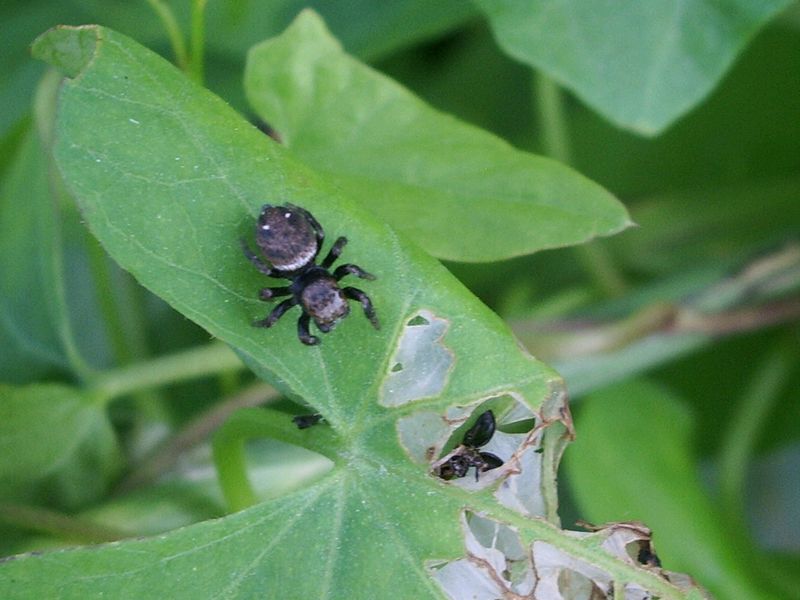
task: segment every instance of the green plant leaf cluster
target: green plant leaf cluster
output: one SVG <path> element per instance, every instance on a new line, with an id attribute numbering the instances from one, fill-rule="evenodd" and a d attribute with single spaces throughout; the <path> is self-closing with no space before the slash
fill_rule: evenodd
<path id="1" fill-rule="evenodd" d="M 331 177 L 340 188 L 438 258 L 461 261 L 492 261 L 583 241 L 598 235 L 612 234 L 629 224 L 624 209 L 605 190 L 572 172 L 559 163 L 513 149 L 500 140 L 433 110 L 412 97 L 411 93 L 345 55 L 318 19 L 307 14 L 283 35 L 255 47 L 250 53 L 245 80 L 248 97 L 261 118 L 275 129 L 282 142 L 306 163 Z"/>
<path id="2" fill-rule="evenodd" d="M 522 0 L 474 0 L 489 18 L 499 44 L 512 56 L 546 72 L 616 124 L 650 136 L 659 133 L 708 95 L 755 32 L 777 13 L 791 3 L 787 0 L 760 1 L 736 0 L 713 2 L 701 0 L 661 0 L 645 3 L 628 3 L 622 8 L 615 2 L 576 2 L 572 0 L 547 0 L 532 7 Z"/>
<path id="3" fill-rule="evenodd" d="M 540 483 L 532 489 L 495 490 L 496 501 L 485 491 L 474 500 L 484 513 L 525 524 L 525 516 L 555 517 L 555 469 L 567 425 L 558 377 L 518 349 L 503 323 L 470 297 L 440 265 L 406 243 L 384 225 L 375 224 L 336 189 L 230 110 L 215 97 L 182 78 L 171 66 L 126 38 L 100 28 L 58 28 L 37 41 L 33 52 L 63 69 L 68 76 L 60 92 L 53 151 L 59 170 L 92 230 L 112 256 L 146 286 L 228 344 L 286 394 L 307 401 L 327 419 L 330 429 L 314 437 L 292 431 L 288 417 L 261 411 L 232 420 L 226 431 L 239 421 L 273 437 L 315 449 L 333 461 L 333 469 L 316 483 L 228 520 L 139 544 L 140 576 L 136 587 L 117 575 L 128 555 L 108 548 L 99 563 L 95 552 L 61 554 L 56 569 L 76 574 L 59 578 L 59 585 L 76 595 L 83 595 L 86 569 L 107 575 L 101 588 L 134 594 L 180 583 L 187 594 L 212 591 L 247 594 L 253 589 L 277 589 L 288 573 L 310 571 L 326 556 L 326 576 L 296 587 L 301 595 L 336 595 L 368 585 L 377 595 L 386 595 L 398 585 L 414 596 L 437 594 L 437 584 L 425 568 L 425 560 L 448 559 L 464 551 L 457 523 L 469 492 L 430 476 L 425 447 L 445 444 L 449 437 L 440 424 L 424 434 L 418 428 L 449 413 L 454 424 L 469 417 L 468 408 L 489 405 L 500 415 L 539 423 L 532 436 L 510 435 L 508 444 L 519 444 L 519 456 L 503 467 L 510 482 L 526 472 Z M 313 350 L 296 343 L 294 328 L 285 322 L 275 328 L 271 344 L 248 321 L 257 304 L 246 292 L 259 281 L 230 238 L 233 231 L 244 236 L 262 202 L 264 189 L 302 204 L 329 225 L 355 232 L 348 254 L 377 274 L 392 273 L 369 287 L 385 324 L 379 336 L 363 321 L 347 320 L 351 335 L 343 337 L 340 329 Z M 233 563 L 219 562 L 198 579 L 193 568 L 198 537 L 208 536 L 200 548 L 235 558 Z M 218 461 L 224 491 L 234 507 L 242 507 L 224 474 L 235 468 L 222 444 Z M 377 569 L 390 547 L 407 557 L 379 579 L 364 575 Z M 186 561 L 167 582 L 157 575 L 158 564 L 180 551 Z M 406 346 L 414 354 L 439 354 L 444 360 L 431 372 L 425 363 L 405 362 Z M 25 559 L 8 565 L 6 582 L 27 578 Z M 33 580 L 25 593 L 47 593 L 54 578 Z M 261 526 L 276 530 L 271 544 L 262 547 Z M 371 532 L 380 526 L 387 532 L 377 550 Z M 670 588 L 647 573 L 638 575 L 657 588 Z M 222 575 L 233 571 L 247 579 L 245 586 Z M 366 568 L 356 571 L 347 568 L 355 556 Z M 434 335 L 421 335 L 415 329 L 436 327 Z M 527 525 L 548 532 L 545 520 Z M 364 249 L 382 247 L 392 251 L 367 254 Z M 559 543 L 576 546 L 567 536 Z M 348 548 L 346 559 L 335 548 Z"/>
<path id="4" fill-rule="evenodd" d="M 655 2 L 651 8 L 570 2 L 384 2 L 249 3 L 222 1 L 115 3 L 75 0 L 68 3 L 32 2 L 4 6 L 1 97 L 8 100 L 0 133 L 0 557 L 0 597 L 391 597 L 682 598 L 791 597 L 797 587 L 791 515 L 800 415 L 790 407 L 800 374 L 796 366 L 796 323 L 800 315 L 798 83 L 789 77 L 800 43 L 792 11 L 767 24 L 787 3 Z M 258 299 L 259 288 L 286 284 L 263 277 L 243 255 L 241 242 L 254 246 L 254 221 L 264 203 L 293 203 L 310 210 L 326 229 L 321 257 L 340 235 L 349 238 L 341 258 L 376 275 L 376 280 L 343 279 L 370 294 L 382 327 L 374 329 L 354 301 L 349 316 L 312 348 L 297 340 L 297 307 L 268 329 L 251 326 L 275 307 Z M 478 450 L 501 457 L 501 467 L 446 481 L 437 476 L 480 416 L 490 409 L 498 422 L 494 436 Z M 320 423 L 300 430 L 292 417 L 316 412 Z"/>

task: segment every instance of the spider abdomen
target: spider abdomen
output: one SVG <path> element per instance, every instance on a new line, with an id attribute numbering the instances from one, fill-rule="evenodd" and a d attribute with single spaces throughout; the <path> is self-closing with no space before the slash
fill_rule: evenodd
<path id="1" fill-rule="evenodd" d="M 256 230 L 256 241 L 263 254 L 275 268 L 285 271 L 295 271 L 309 264 L 315 257 L 318 251 L 318 240 L 313 226 L 302 214 L 282 206 L 265 206 L 260 216 Z"/>

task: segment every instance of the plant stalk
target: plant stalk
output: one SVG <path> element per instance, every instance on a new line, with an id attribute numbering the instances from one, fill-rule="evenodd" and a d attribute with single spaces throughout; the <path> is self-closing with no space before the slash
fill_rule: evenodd
<path id="1" fill-rule="evenodd" d="M 201 86 L 204 82 L 204 56 L 205 34 L 205 11 L 207 0 L 192 0 L 191 7 L 190 42 L 190 52 L 189 73 L 193 80 Z"/>
<path id="2" fill-rule="evenodd" d="M 540 126 L 543 153 L 547 156 L 567 165 L 571 164 L 571 150 L 568 124 L 564 108 L 564 96 L 558 85 L 540 70 L 535 76 L 535 96 L 537 111 L 537 120 Z M 584 270 L 604 296 L 615 297 L 623 295 L 627 289 L 627 285 L 607 250 L 599 242 L 595 241 L 575 246 L 575 253 Z"/>
<path id="3" fill-rule="evenodd" d="M 795 365 L 796 351 L 787 342 L 782 342 L 762 361 L 738 404 L 722 443 L 720 454 L 720 493 L 721 507 L 732 525 L 742 527 L 746 526 L 745 486 L 748 469 L 759 436 L 766 421 L 780 396 L 780 391 L 788 379 Z"/>
<path id="4" fill-rule="evenodd" d="M 243 369 L 244 367 L 237 355 L 227 346 L 219 342 L 213 342 L 203 347 L 193 348 L 173 354 L 110 370 L 100 374 L 93 379 L 92 387 L 99 392 L 106 402 L 119 396 L 200 377 L 215 375 L 223 372 Z"/>
<path id="5" fill-rule="evenodd" d="M 160 19 L 170 41 L 175 57 L 176 64 L 185 72 L 189 65 L 189 59 L 182 31 L 173 12 L 168 4 L 162 0 L 147 0 L 148 3 Z"/>

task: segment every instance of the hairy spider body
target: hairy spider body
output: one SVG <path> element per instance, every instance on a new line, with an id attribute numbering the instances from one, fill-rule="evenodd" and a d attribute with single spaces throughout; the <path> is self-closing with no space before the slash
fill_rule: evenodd
<path id="1" fill-rule="evenodd" d="M 325 238 L 324 229 L 307 210 L 290 204 L 276 206 L 268 205 L 263 206 L 256 225 L 256 242 L 267 263 L 257 256 L 243 239 L 242 245 L 245 256 L 264 274 L 270 277 L 288 279 L 291 285 L 283 287 L 267 287 L 260 290 L 259 298 L 267 302 L 282 296 L 290 296 L 278 304 L 266 318 L 255 322 L 255 326 L 270 328 L 292 307 L 299 305 L 302 313 L 298 320 L 298 338 L 306 345 L 317 345 L 320 340 L 309 332 L 310 320 L 314 321 L 321 332 L 327 333 L 342 319 L 348 315 L 350 310 L 348 300 L 357 300 L 362 306 L 365 314 L 375 328 L 379 329 L 379 323 L 370 299 L 362 290 L 352 287 L 341 288 L 338 282 L 345 276 L 352 275 L 372 281 L 375 277 L 354 264 L 345 264 L 337 267 L 332 274 L 329 269 L 339 256 L 347 242 L 346 237 L 339 237 L 321 263 L 317 265 L 316 260 Z"/>
<path id="2" fill-rule="evenodd" d="M 465 477 L 471 467 L 475 467 L 475 478 L 477 482 L 480 473 L 500 467 L 503 463 L 501 459 L 492 453 L 479 451 L 479 447 L 488 443 L 494 434 L 496 426 L 495 418 L 491 410 L 487 410 L 479 416 L 476 422 L 464 435 L 462 439 L 462 444 L 441 461 L 434 466 L 434 472 L 441 478 L 447 480 Z"/>

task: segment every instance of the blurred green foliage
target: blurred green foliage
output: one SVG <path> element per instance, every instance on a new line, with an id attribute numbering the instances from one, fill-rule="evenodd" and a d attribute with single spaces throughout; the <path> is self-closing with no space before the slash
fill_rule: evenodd
<path id="1" fill-rule="evenodd" d="M 553 155 L 552 135 L 567 141 L 555 157 L 611 192 L 624 203 L 638 226 L 608 240 L 485 264 L 447 263 L 446 267 L 510 324 L 534 355 L 562 371 L 571 390 L 579 439 L 562 466 L 562 523 L 570 529 L 576 520 L 644 520 L 663 544 L 666 567 L 686 570 L 720 598 L 735 598 L 737 586 L 750 588 L 748 597 L 798 597 L 800 564 L 800 427 L 798 325 L 800 314 L 800 13 L 796 5 L 775 18 L 754 8 L 722 65 L 699 84 L 686 80 L 681 110 L 667 106 L 642 128 L 659 135 L 645 139 L 608 121 L 614 81 L 597 91 L 599 114 L 568 91 L 555 90 L 561 118 L 547 120 L 542 81 L 563 80 L 541 60 L 526 60 L 546 70 L 537 73 L 506 55 L 502 30 L 480 13 L 490 2 L 249 2 L 209 0 L 206 18 L 205 85 L 249 118 L 253 116 L 242 86 L 247 48 L 282 31 L 306 3 L 319 11 L 343 46 L 438 109 L 499 136 L 521 150 Z M 182 460 L 170 462 L 169 481 L 137 483 L 137 490 L 114 496 L 131 480 L 114 481 L 122 450 L 129 478 L 166 438 L 209 416 L 221 398 L 245 402 L 252 379 L 228 353 L 215 349 L 159 380 L 158 361 L 204 345 L 209 335 L 142 288 L 104 254 L 59 186 L 49 152 L 37 139 L 48 139 L 46 116 L 57 82 L 42 79 L 45 67 L 29 57 L 28 45 L 49 26 L 92 22 L 113 27 L 173 60 L 175 54 L 164 29 L 148 2 L 15 0 L 0 7 L 0 191 L 0 291 L 0 375 L 4 384 L 34 383 L 32 398 L 52 383 L 80 386 L 126 381 L 113 403 L 59 389 L 68 407 L 89 426 L 103 430 L 97 445 L 65 452 L 66 469 L 21 489 L 18 474 L 0 492 L 0 555 L 107 539 L 110 533 L 147 535 L 221 515 L 224 507 L 209 466 L 205 433 L 171 448 Z M 306 457 L 283 447 L 257 449 L 250 458 L 269 482 L 271 460 L 306 462 Z M 72 516 L 108 529 L 72 528 L 44 512 L 79 508 Z M 79 485 L 85 470 L 68 479 L 76 461 L 103 468 L 90 487 Z M 274 474 L 290 490 L 319 467 Z M 183 30 L 190 30 L 190 2 L 168 2 Z M 598 84 L 598 72 L 590 71 L 585 81 L 568 84 L 586 99 Z M 283 398 L 275 407 L 295 414 L 304 409 Z M 26 398 L 16 393 L 4 399 L 6 410 Z M 572 48 L 565 38 L 559 60 L 570 59 Z M 153 375 L 149 384 L 137 386 L 143 371 Z M 38 84 L 40 101 L 35 121 L 33 97 Z M 38 437 L 66 423 L 55 419 Z M 674 5 L 706 6 L 707 2 L 685 0 Z M 22 501 L 43 512 L 20 511 Z M 62 443 L 55 435 L 46 451 Z M 18 269 L 31 260 L 36 269 Z"/>

